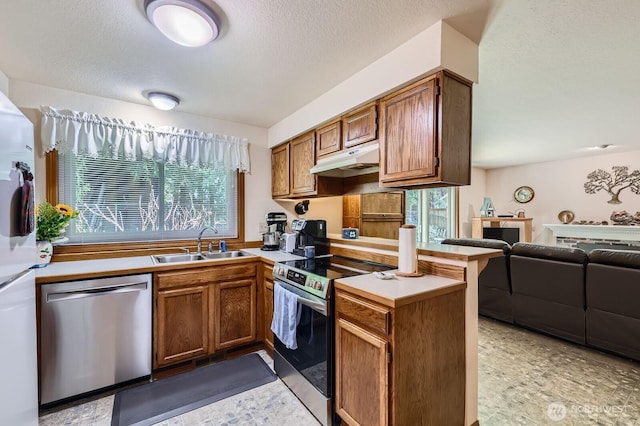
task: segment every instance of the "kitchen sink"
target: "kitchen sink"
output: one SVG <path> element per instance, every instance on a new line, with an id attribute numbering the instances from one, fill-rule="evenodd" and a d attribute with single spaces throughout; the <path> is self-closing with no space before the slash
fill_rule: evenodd
<path id="1" fill-rule="evenodd" d="M 202 253 L 202 257 L 203 256 L 207 259 L 215 259 L 232 258 L 244 256 L 246 255 L 244 252 L 236 250 L 236 251 L 219 252 L 209 253 Z"/>
<path id="2" fill-rule="evenodd" d="M 156 255 L 151 256 L 155 264 L 162 264 L 184 262 L 188 262 L 208 260 L 218 259 L 235 258 L 247 255 L 243 252 L 236 250 L 237 251 L 219 252 L 214 252 L 212 253 L 206 252 L 199 254 L 178 254 Z"/>
<path id="3" fill-rule="evenodd" d="M 153 255 L 152 258 L 155 263 L 161 263 L 159 264 L 169 263 L 184 262 L 205 260 L 205 256 L 198 254 L 170 254 L 168 255 Z"/>

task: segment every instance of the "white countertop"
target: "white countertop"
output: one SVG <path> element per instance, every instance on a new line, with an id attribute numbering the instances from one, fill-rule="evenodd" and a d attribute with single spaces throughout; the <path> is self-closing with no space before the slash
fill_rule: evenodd
<path id="1" fill-rule="evenodd" d="M 338 279 L 334 282 L 336 289 L 342 289 L 373 300 L 390 307 L 396 307 L 443 294 L 466 287 L 466 282 L 432 275 L 427 275 L 420 277 L 401 277 L 397 276 L 393 279 L 384 280 L 376 278 L 372 274 L 368 274 Z M 386 273 L 394 273 L 397 271 L 389 271 Z"/>
<path id="2" fill-rule="evenodd" d="M 305 257 L 279 251 L 272 251 L 262 250 L 259 248 L 251 248 L 249 249 L 242 249 L 241 251 L 249 253 L 253 255 L 260 256 L 266 261 L 279 262 L 304 259 Z"/>
<path id="3" fill-rule="evenodd" d="M 74 261 L 58 262 L 53 262 L 43 268 L 36 268 L 36 278 L 45 278 L 57 276 L 66 276 L 76 274 L 83 274 L 108 273 L 120 271 L 127 272 L 138 270 L 144 270 L 155 266 L 150 256 L 140 256 L 136 257 L 128 257 L 104 259 Z"/>
<path id="4" fill-rule="evenodd" d="M 72 280 L 90 278 L 101 275 L 106 276 L 114 276 L 128 274 L 144 273 L 171 269 L 210 266 L 222 263 L 231 263 L 254 259 L 254 255 L 267 261 L 276 262 L 303 259 L 304 257 L 278 251 L 264 251 L 256 248 L 240 250 L 250 255 L 236 258 L 212 260 L 191 261 L 167 264 L 155 264 L 149 256 L 126 257 L 76 261 L 54 262 L 43 268 L 35 268 L 37 279 L 44 283 L 48 282 Z"/>

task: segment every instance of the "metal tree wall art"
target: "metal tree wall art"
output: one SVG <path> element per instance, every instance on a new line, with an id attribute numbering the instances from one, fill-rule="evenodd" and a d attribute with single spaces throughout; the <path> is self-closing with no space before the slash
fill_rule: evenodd
<path id="1" fill-rule="evenodd" d="M 607 203 L 614 204 L 620 204 L 619 193 L 625 189 L 630 188 L 633 193 L 640 194 L 640 170 L 635 170 L 629 174 L 628 166 L 612 166 L 612 173 L 599 169 L 593 171 L 587 175 L 588 181 L 584 183 L 585 192 L 589 194 L 594 194 L 599 191 L 603 190 L 610 194 L 612 198 Z"/>

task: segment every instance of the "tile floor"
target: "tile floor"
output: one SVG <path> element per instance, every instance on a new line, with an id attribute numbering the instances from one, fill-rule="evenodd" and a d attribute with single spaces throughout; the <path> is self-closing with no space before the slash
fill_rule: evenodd
<path id="1" fill-rule="evenodd" d="M 640 364 L 491 320 L 479 318 L 479 417 L 481 426 L 550 425 L 640 425 Z M 271 383 L 212 404 L 163 422 L 159 425 L 261 425 L 296 426 L 319 425 L 312 416 L 279 379 Z M 113 399 L 111 395 L 98 399 L 88 400 L 71 407 L 48 413 L 40 417 L 40 426 L 75 425 L 110 425 Z M 260 355 L 272 366 L 272 360 L 261 350 Z"/>

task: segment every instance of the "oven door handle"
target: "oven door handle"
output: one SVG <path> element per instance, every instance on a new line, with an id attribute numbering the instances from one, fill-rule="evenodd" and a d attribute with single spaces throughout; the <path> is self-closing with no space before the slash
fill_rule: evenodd
<path id="1" fill-rule="evenodd" d="M 298 298 L 298 302 L 303 305 L 307 306 L 315 311 L 316 311 L 326 316 L 327 315 L 326 306 L 324 303 L 320 303 L 309 300 L 299 296 Z"/>

